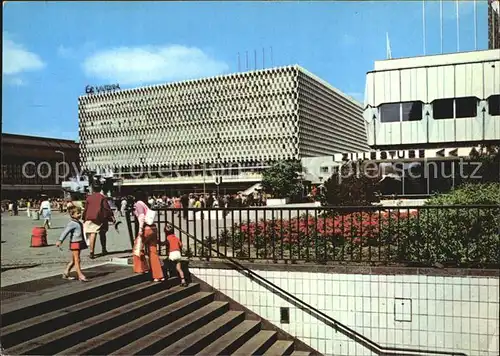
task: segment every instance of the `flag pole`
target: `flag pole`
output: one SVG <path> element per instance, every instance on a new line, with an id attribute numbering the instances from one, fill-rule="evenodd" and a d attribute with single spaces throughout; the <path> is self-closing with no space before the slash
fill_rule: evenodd
<path id="1" fill-rule="evenodd" d="M 443 0 L 440 0 L 440 40 L 441 54 L 443 54 Z"/>
<path id="2" fill-rule="evenodd" d="M 475 50 L 477 50 L 477 2 L 478 1 L 474 0 L 474 42 Z"/>
<path id="3" fill-rule="evenodd" d="M 391 50 L 389 36 L 387 31 L 386 33 L 386 55 L 387 59 L 392 59 L 392 52 Z"/>
<path id="4" fill-rule="evenodd" d="M 457 42 L 457 52 L 461 51 L 460 50 L 460 36 L 459 23 L 460 25 L 459 18 L 459 2 L 460 1 L 456 0 L 456 18 Z"/>
<path id="5" fill-rule="evenodd" d="M 422 27 L 423 35 L 423 54 L 426 55 L 426 27 L 425 8 L 425 0 L 423 0 L 422 3 L 422 21 L 423 29 Z"/>

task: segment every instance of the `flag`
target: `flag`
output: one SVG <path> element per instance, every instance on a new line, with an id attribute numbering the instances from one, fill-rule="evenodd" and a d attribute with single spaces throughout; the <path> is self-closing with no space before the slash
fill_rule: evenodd
<path id="1" fill-rule="evenodd" d="M 392 53 L 390 43 L 388 32 L 386 32 L 386 55 L 387 59 L 392 59 Z"/>

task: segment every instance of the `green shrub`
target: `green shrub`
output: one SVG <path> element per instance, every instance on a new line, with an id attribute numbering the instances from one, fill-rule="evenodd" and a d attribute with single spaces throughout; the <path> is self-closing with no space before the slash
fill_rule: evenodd
<path id="1" fill-rule="evenodd" d="M 394 238 L 398 241 L 397 246 L 397 259 L 401 261 L 430 264 L 441 263 L 447 265 L 461 266 L 472 265 L 478 266 L 493 265 L 500 263 L 500 184 L 489 183 L 487 184 L 468 184 L 460 187 L 448 194 L 436 196 L 428 200 L 425 207 L 404 226 L 393 227 L 382 232 L 385 238 Z M 472 208 L 471 205 L 491 205 L 491 208 Z M 433 208 L 429 206 L 437 206 L 440 208 Z"/>

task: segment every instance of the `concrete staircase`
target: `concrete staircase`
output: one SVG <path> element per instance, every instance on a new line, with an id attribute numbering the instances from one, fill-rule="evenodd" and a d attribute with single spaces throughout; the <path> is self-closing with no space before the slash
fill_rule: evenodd
<path id="1" fill-rule="evenodd" d="M 87 283 L 72 281 L 48 290 L 42 294 L 30 295 L 2 302 L 1 343 L 6 355 L 157 355 L 287 355 L 304 356 L 318 353 L 304 344 L 259 318 L 241 306 L 196 280 L 187 287 L 180 287 L 178 278 L 172 278 L 163 283 L 156 283 L 146 280 L 145 276 L 132 276 L 130 268 L 115 274 L 110 278 L 96 278 Z"/>

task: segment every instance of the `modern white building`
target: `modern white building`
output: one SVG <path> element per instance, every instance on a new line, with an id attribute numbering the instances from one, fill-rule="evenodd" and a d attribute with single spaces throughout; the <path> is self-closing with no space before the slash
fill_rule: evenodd
<path id="1" fill-rule="evenodd" d="M 368 137 L 368 143 L 373 149 L 396 148 L 416 148 L 469 146 L 482 142 L 500 142 L 500 49 L 376 61 L 374 71 L 367 73 L 365 94 L 364 113 Z"/>
<path id="2" fill-rule="evenodd" d="M 207 170 L 216 170 L 222 181 L 244 182 L 249 184 L 260 180 L 260 171 L 276 160 L 329 155 L 346 151 L 353 152 L 368 149 L 362 105 L 299 66 L 284 67 L 241 73 L 113 92 L 87 95 L 79 98 L 79 123 L 82 167 L 91 171 L 110 171 L 124 173 L 123 185 L 168 185 L 214 183 L 214 178 L 207 178 Z"/>

